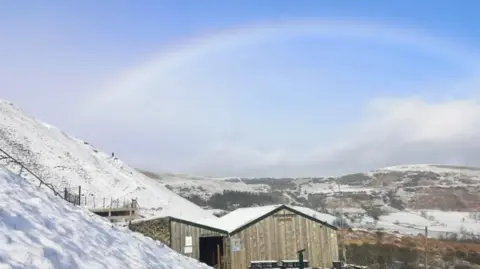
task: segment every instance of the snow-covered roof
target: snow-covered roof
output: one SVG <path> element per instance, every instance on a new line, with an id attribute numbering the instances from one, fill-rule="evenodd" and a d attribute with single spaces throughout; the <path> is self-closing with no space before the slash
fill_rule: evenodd
<path id="1" fill-rule="evenodd" d="M 210 218 L 193 221 L 187 219 L 186 221 L 231 233 L 240 228 L 280 208 L 280 207 L 290 209 L 313 218 L 333 228 L 335 228 L 332 224 L 335 219 L 332 215 L 321 213 L 309 208 L 296 206 L 289 206 L 281 204 L 277 205 L 273 205 L 256 207 L 239 208 L 219 218 Z"/>
<path id="2" fill-rule="evenodd" d="M 215 219 L 206 219 L 198 221 L 198 223 L 204 225 L 214 227 L 218 229 L 224 230 L 230 233 L 231 232 L 267 214 L 281 206 L 282 205 L 273 205 L 269 206 L 254 207 L 244 208 L 239 208 L 219 218 Z"/>
<path id="3" fill-rule="evenodd" d="M 329 214 L 318 212 L 310 208 L 297 206 L 290 206 L 290 208 L 294 208 L 293 209 L 318 220 L 324 222 L 328 224 L 333 225 L 334 222 L 336 218 L 335 216 Z"/>

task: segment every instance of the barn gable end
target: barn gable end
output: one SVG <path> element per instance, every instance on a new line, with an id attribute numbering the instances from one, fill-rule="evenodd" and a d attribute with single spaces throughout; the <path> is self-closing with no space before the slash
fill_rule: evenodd
<path id="1" fill-rule="evenodd" d="M 304 258 L 310 261 L 310 266 L 317 267 L 330 267 L 333 261 L 338 259 L 338 251 L 336 227 L 305 214 L 287 206 L 281 206 L 276 209 L 236 229 L 230 233 L 231 240 L 240 241 L 240 249 L 235 249 L 231 248 L 231 259 L 232 269 L 241 268 L 247 268 L 250 261 L 261 260 L 284 260 L 289 259 L 294 261 L 297 257 L 297 250 L 306 249 Z"/>

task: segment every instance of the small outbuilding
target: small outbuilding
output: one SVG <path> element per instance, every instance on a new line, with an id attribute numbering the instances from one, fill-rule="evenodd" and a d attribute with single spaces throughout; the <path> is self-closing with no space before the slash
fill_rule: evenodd
<path id="1" fill-rule="evenodd" d="M 163 242 L 178 252 L 196 259 L 209 265 L 224 269 L 247 269 L 252 261 L 271 261 L 272 263 L 283 260 L 297 260 L 297 251 L 305 249 L 304 259 L 308 261 L 310 267 L 317 268 L 331 267 L 333 261 L 338 260 L 337 228 L 328 223 L 333 216 L 320 213 L 308 208 L 302 207 L 282 205 L 242 208 L 231 212 L 223 217 L 194 221 L 171 217 L 156 219 L 133 223 L 129 226 L 132 230 L 137 231 Z"/>

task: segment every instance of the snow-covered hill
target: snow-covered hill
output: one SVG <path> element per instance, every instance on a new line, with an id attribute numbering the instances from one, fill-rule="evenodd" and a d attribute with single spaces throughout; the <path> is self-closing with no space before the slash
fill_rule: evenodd
<path id="1" fill-rule="evenodd" d="M 225 178 L 226 179 L 220 178 L 220 179 L 197 176 L 166 174 L 158 174 L 158 179 L 168 187 L 174 190 L 178 194 L 188 196 L 193 194 L 206 199 L 210 198 L 214 193 L 221 193 L 226 190 L 233 190 L 243 192 L 267 192 L 271 189 L 267 184 L 248 184 L 240 180 L 231 179 Z"/>
<path id="2" fill-rule="evenodd" d="M 80 207 L 75 207 L 49 193 L 40 191 L 35 188 L 24 179 L 12 174 L 5 168 L 0 166 L 0 216 L 0 269 L 20 269 L 77 268 L 102 269 L 109 268 L 128 269 L 175 269 L 204 269 L 211 268 L 192 259 L 175 252 L 161 243 L 136 233 L 116 227 Z"/>
<path id="3" fill-rule="evenodd" d="M 60 191 L 66 187 L 76 188 L 81 187 L 89 206 L 102 204 L 102 200 L 106 198 L 108 202 L 111 198 L 123 200 L 138 198 L 139 206 L 144 209 L 148 209 L 149 214 L 162 215 L 185 216 L 197 218 L 212 217 L 211 213 L 184 199 L 168 189 L 160 182 L 144 175 L 120 160 L 99 150 L 89 143 L 70 136 L 59 129 L 28 115 L 16 106 L 8 102 L 0 101 L 0 148 L 17 159 L 41 178 L 54 186 Z M 0 164 L 4 164 L 13 171 L 19 171 L 19 167 L 4 160 Z M 30 174 L 25 173 L 21 175 L 28 179 L 32 179 Z"/>
<path id="4" fill-rule="evenodd" d="M 480 169 L 476 168 L 441 165 L 407 165 L 383 168 L 364 173 L 351 174 L 338 177 L 282 178 L 223 178 L 219 179 L 202 177 L 156 174 L 156 178 L 177 193 L 185 197 L 198 197 L 207 201 L 214 195 L 221 195 L 224 191 L 246 192 L 255 193 L 265 197 L 273 195 L 284 200 L 274 202 L 289 202 L 316 208 L 337 208 L 341 206 L 347 210 L 352 209 L 363 209 L 374 206 L 384 205 L 398 209 L 408 208 L 417 210 L 428 209 L 463 211 L 480 211 Z"/>

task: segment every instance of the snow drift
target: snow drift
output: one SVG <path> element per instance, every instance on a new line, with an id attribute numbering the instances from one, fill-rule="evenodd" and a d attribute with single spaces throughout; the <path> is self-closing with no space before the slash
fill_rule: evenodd
<path id="1" fill-rule="evenodd" d="M 207 266 L 175 252 L 166 246 L 145 236 L 115 227 L 102 219 L 79 207 L 75 207 L 67 203 L 60 198 L 37 189 L 20 177 L 13 174 L 4 167 L 0 166 L 0 236 L 0 268 L 35 269 L 60 268 L 64 269 L 85 268 L 93 269 L 100 268 L 112 268 L 153 269 L 172 268 L 207 269 Z"/>

